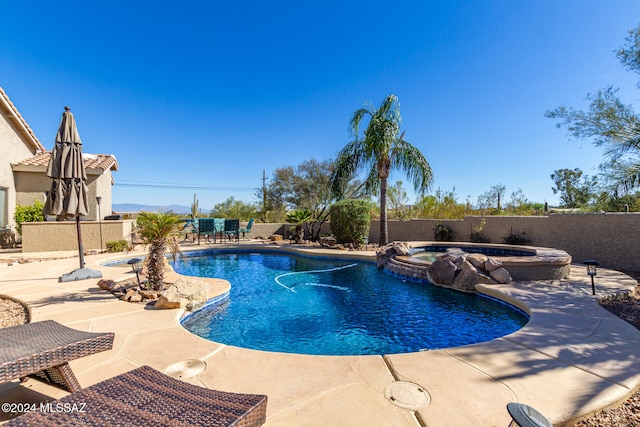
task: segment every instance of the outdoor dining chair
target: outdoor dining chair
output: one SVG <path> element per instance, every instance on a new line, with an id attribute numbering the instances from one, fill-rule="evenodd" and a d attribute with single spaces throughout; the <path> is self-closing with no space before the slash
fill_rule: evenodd
<path id="1" fill-rule="evenodd" d="M 200 236 L 206 236 L 208 241 L 212 237 L 215 243 L 215 223 L 214 218 L 198 218 L 198 244 L 200 244 Z"/>
<path id="2" fill-rule="evenodd" d="M 246 227 L 245 228 L 241 228 L 239 229 L 239 233 L 242 233 L 242 237 L 244 238 L 246 234 L 250 234 L 252 226 L 254 222 L 254 218 L 250 218 L 250 219 Z"/>
<path id="3" fill-rule="evenodd" d="M 224 234 L 228 240 L 236 240 L 239 244 L 239 219 L 225 219 Z"/>

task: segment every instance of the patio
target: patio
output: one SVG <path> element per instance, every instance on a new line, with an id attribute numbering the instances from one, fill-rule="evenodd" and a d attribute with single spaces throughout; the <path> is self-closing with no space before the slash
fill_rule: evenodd
<path id="1" fill-rule="evenodd" d="M 591 283 L 583 266 L 574 266 L 569 280 L 531 282 L 485 287 L 484 292 L 504 298 L 532 312 L 530 322 L 518 332 L 492 341 L 463 347 L 417 353 L 380 356 L 314 356 L 261 352 L 214 343 L 192 335 L 178 324 L 179 310 L 151 310 L 142 305 L 123 303 L 96 286 L 97 280 L 59 283 L 58 277 L 76 267 L 77 260 L 72 253 L 0 254 L 4 258 L 42 258 L 46 260 L 9 266 L 0 262 L 0 293 L 22 300 L 31 306 L 33 321 L 52 319 L 73 328 L 95 332 L 115 332 L 114 349 L 69 362 L 81 385 L 85 387 L 143 365 L 161 370 L 180 361 L 199 359 L 206 363 L 205 371 L 185 382 L 226 391 L 269 395 L 266 426 L 366 426 L 506 426 L 511 421 L 506 409 L 507 402 L 516 401 L 533 406 L 558 426 L 578 415 L 585 415 L 623 399 L 640 385 L 639 331 L 598 306 L 591 294 Z M 2 402 L 38 402 L 67 395 L 63 390 L 30 380 L 22 384 L 16 382 L 0 385 Z M 399 381 L 416 383 L 429 393 L 430 404 L 414 409 L 406 409 L 392 403 L 385 395 L 390 385 Z M 633 290 L 636 281 L 616 271 L 600 269 L 596 280 L 598 295 Z M 120 268 L 98 266 L 114 254 L 86 256 L 87 266 L 101 270 L 104 278 L 116 280 L 133 275 Z M 227 287 L 226 281 L 219 281 L 219 291 Z M 133 252 L 129 256 L 143 256 L 145 252 Z M 0 414 L 0 420 L 6 420 L 8 414 Z M 318 252 L 331 253 L 327 250 L 314 249 Z"/>

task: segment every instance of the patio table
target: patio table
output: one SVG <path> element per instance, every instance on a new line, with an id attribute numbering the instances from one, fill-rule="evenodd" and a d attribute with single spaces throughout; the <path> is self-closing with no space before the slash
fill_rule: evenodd
<path id="1" fill-rule="evenodd" d="M 17 378 L 23 381 L 29 376 L 66 389 L 71 392 L 79 391 L 81 387 L 69 365 L 69 361 L 110 349 L 113 347 L 114 333 L 94 333 L 81 331 L 70 328 L 51 320 L 43 321 L 0 329 L 0 383 L 5 383 Z"/>

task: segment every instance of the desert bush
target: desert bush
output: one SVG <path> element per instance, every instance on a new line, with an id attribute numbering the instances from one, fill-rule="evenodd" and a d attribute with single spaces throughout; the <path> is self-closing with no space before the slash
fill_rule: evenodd
<path id="1" fill-rule="evenodd" d="M 451 228 L 445 224 L 437 224 L 434 228 L 434 241 L 454 241 L 455 234 Z"/>
<path id="2" fill-rule="evenodd" d="M 530 243 L 531 243 L 531 241 L 525 237 L 525 231 L 524 231 L 520 234 L 515 234 L 513 233 L 513 229 L 511 229 L 509 233 L 505 236 L 504 235 L 503 240 L 505 244 L 518 245 L 526 245 Z"/>
<path id="3" fill-rule="evenodd" d="M 107 252 L 120 252 L 124 251 L 129 248 L 129 243 L 125 240 L 120 240 L 116 241 L 106 242 L 106 246 Z"/>
<path id="4" fill-rule="evenodd" d="M 349 199 L 337 202 L 331 207 L 330 226 L 331 232 L 336 239 L 337 243 L 347 244 L 357 248 L 364 244 L 369 234 L 371 218 L 370 211 L 370 203 L 364 200 L 356 199 Z"/>

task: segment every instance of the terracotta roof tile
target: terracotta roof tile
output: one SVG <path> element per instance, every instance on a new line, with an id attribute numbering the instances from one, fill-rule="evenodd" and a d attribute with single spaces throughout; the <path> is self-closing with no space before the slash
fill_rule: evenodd
<path id="1" fill-rule="evenodd" d="M 115 156 L 108 154 L 93 154 L 83 153 L 83 157 L 85 169 L 101 169 L 105 171 L 109 169 L 114 170 L 118 170 L 118 164 Z M 45 151 L 47 152 L 40 153 L 21 161 L 11 164 L 14 166 L 26 166 L 47 167 L 50 157 L 50 151 Z"/>

